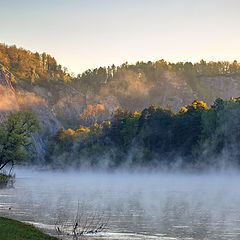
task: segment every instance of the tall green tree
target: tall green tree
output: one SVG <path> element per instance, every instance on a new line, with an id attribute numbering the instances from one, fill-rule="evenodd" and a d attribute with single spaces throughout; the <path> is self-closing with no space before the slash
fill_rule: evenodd
<path id="1" fill-rule="evenodd" d="M 8 163 L 12 163 L 12 165 L 25 159 L 28 154 L 26 149 L 30 148 L 33 144 L 32 140 L 30 139 L 33 133 L 40 130 L 40 125 L 38 121 L 31 112 L 23 111 L 24 112 L 11 113 L 7 118 L 7 119 L 0 124 L 0 170 L 4 168 Z"/>

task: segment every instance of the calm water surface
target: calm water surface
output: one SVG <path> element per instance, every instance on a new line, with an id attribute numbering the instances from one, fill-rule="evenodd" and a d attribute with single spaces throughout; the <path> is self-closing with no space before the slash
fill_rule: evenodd
<path id="1" fill-rule="evenodd" d="M 73 218 L 77 211 L 78 202 L 84 217 L 91 219 L 93 215 L 109 220 L 107 227 L 102 234 L 96 235 L 88 238 L 105 239 L 199 239 L 235 240 L 240 239 L 240 175 L 234 174 L 209 174 L 195 175 L 189 174 L 143 173 L 139 174 L 119 173 L 112 174 L 108 173 L 85 173 L 81 172 L 55 173 L 25 170 L 16 170 L 17 177 L 14 189 L 0 190 L 0 215 L 5 216 L 32 223 L 51 231 L 60 212 L 65 216 Z"/>

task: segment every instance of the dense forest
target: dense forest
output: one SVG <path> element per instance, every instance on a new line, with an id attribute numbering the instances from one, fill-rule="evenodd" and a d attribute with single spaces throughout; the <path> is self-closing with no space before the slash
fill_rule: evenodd
<path id="1" fill-rule="evenodd" d="M 240 152 L 238 147 L 240 134 L 239 128 L 240 98 L 224 101 L 221 99 L 216 99 L 213 105 L 209 107 L 202 101 L 194 100 L 192 104 L 182 108 L 176 113 L 172 112 L 171 109 L 152 105 L 140 112 L 136 110 L 133 114 L 127 109 L 123 110 L 119 108 L 115 113 L 112 122 L 106 121 L 101 124 L 94 123 L 89 127 L 80 126 L 74 130 L 61 127 L 54 136 L 51 137 L 49 143 L 48 162 L 56 167 L 95 167 L 99 168 L 134 167 L 138 166 L 145 167 L 166 167 L 170 168 L 175 167 L 185 167 L 203 168 L 208 166 L 222 167 L 224 163 L 223 159 L 231 166 L 240 164 Z"/>

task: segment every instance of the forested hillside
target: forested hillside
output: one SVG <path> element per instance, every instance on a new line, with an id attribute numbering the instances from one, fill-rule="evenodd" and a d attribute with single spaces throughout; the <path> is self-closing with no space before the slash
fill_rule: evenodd
<path id="1" fill-rule="evenodd" d="M 113 167 L 125 164 L 154 165 L 156 160 L 160 161 L 170 159 L 174 165 L 177 158 L 192 164 L 204 154 L 228 153 L 237 141 L 238 127 L 237 117 L 239 105 L 240 87 L 240 65 L 237 61 L 231 62 L 206 62 L 202 60 L 198 63 L 185 62 L 171 63 L 161 60 L 154 62 L 138 62 L 134 64 L 125 63 L 119 66 L 100 67 L 96 69 L 90 69 L 74 77 L 51 56 L 45 53 L 33 53 L 24 49 L 0 44 L 0 117 L 6 117 L 10 111 L 32 111 L 39 121 L 43 132 L 34 135 L 33 139 L 39 156 L 45 162 L 47 156 L 48 163 L 54 163 L 59 166 L 76 165 L 88 165 L 92 166 L 100 164 L 99 157 L 101 157 L 101 166 L 107 165 Z M 211 148 L 205 148 L 209 143 Z"/>
<path id="2" fill-rule="evenodd" d="M 89 105 L 101 104 L 106 105 L 110 104 L 114 105 L 114 109 L 105 106 L 110 113 L 108 116 L 112 114 L 118 105 L 124 108 L 126 107 L 133 111 L 137 108 L 141 110 L 151 104 L 160 105 L 165 107 L 170 106 L 172 110 L 177 110 L 182 106 L 191 103 L 195 98 L 200 99 L 210 104 L 218 97 L 226 99 L 240 95 L 240 65 L 237 61 L 231 62 L 207 62 L 202 60 L 198 63 L 184 62 L 172 63 L 161 60 L 154 62 L 138 62 L 134 64 L 125 63 L 119 66 L 100 67 L 95 69 L 90 69 L 74 77 L 69 74 L 66 68 L 62 67 L 53 57 L 45 53 L 33 53 L 24 49 L 0 44 L 0 64 L 10 71 L 19 81 L 25 89 L 35 92 L 38 95 L 42 95 L 51 105 L 63 100 L 70 91 L 74 102 L 78 101 L 81 106 L 80 112 Z M 77 99 L 73 96 L 78 94 Z"/>

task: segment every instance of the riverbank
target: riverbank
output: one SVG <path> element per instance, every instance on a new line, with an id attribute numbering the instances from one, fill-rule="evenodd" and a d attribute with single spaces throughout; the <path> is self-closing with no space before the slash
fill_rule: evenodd
<path id="1" fill-rule="evenodd" d="M 32 226 L 18 221 L 6 218 L 0 217 L 0 240 L 57 240 L 57 238 L 49 236 L 49 235 L 43 233 L 39 230 Z"/>

